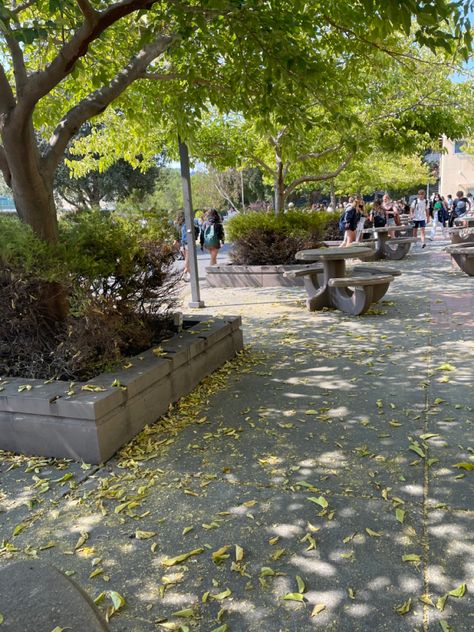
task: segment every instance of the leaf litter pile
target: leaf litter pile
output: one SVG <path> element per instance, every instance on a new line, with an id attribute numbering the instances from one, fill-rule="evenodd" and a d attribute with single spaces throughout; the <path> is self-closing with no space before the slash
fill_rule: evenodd
<path id="1" fill-rule="evenodd" d="M 427 611 L 442 631 L 470 629 L 451 625 L 456 604 L 468 599 L 474 587 L 471 579 L 446 568 L 437 584 L 425 574 L 430 553 L 421 499 L 406 492 L 437 470 L 455 484 L 473 485 L 474 454 L 464 448 L 452 456 L 442 431 L 470 414 L 468 407 L 450 403 L 445 395 L 431 398 L 428 385 L 455 379 L 456 362 L 440 363 L 424 371 L 417 365 L 407 369 L 409 379 L 425 402 L 403 401 L 380 388 L 405 348 L 358 321 L 358 328 L 338 332 L 339 316 L 324 313 L 324 332 L 331 334 L 331 340 L 287 315 L 262 313 L 252 334 L 255 341 L 254 352 L 246 351 L 170 409 L 168 415 L 146 429 L 103 468 L 2 454 L 1 472 L 24 480 L 25 491 L 19 500 L 0 488 L 0 505 L 9 521 L 1 527 L 0 563 L 27 557 L 50 561 L 81 584 L 94 599 L 115 630 L 144 632 L 151 630 L 222 632 L 234 630 L 337 630 L 344 612 L 364 620 L 376 606 L 379 623 L 365 623 L 367 629 L 382 630 L 385 621 L 395 629 L 404 629 L 407 618 L 414 618 L 408 629 L 422 629 Z M 451 509 L 448 501 L 432 496 L 426 505 L 441 525 Z M 442 565 L 456 549 L 451 538 L 443 541 Z M 363 395 L 366 412 L 349 413 L 352 402 Z M 424 335 L 423 327 L 413 327 L 413 334 Z M 315 378 L 313 367 L 325 367 Z"/>

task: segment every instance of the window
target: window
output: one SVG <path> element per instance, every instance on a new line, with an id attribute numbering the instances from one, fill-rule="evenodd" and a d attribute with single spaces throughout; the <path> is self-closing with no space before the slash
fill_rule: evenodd
<path id="1" fill-rule="evenodd" d="M 462 148 L 466 143 L 466 141 L 464 140 L 456 140 L 454 144 L 454 152 L 455 154 L 464 153 L 463 149 Z"/>

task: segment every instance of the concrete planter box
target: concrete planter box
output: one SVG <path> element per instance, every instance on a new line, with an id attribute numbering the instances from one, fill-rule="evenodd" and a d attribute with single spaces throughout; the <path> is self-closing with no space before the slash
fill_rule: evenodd
<path id="1" fill-rule="evenodd" d="M 10 378 L 0 383 L 0 449 L 30 455 L 70 458 L 96 464 L 105 461 L 147 425 L 154 422 L 168 410 L 169 405 L 188 393 L 206 376 L 216 370 L 243 348 L 243 341 L 240 317 L 214 318 L 210 316 L 192 316 L 193 325 L 160 344 L 165 355 L 157 357 L 151 349 L 130 359 L 130 368 L 111 373 L 104 373 L 84 383 L 74 385 L 75 395 L 68 395 L 69 382 L 59 381 L 46 384 L 41 380 Z M 87 390 L 88 386 L 105 388 L 98 392 Z M 111 386 L 115 379 L 127 389 Z"/>
<path id="2" fill-rule="evenodd" d="M 210 287 L 279 287 L 302 286 L 304 281 L 300 278 L 294 279 L 289 279 L 283 276 L 283 272 L 308 267 L 307 265 L 272 265 L 256 266 L 234 265 L 219 265 L 206 267 L 206 278 Z"/>

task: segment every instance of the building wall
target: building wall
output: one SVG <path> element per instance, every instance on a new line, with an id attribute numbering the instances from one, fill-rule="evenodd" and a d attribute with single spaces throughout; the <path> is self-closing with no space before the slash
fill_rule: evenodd
<path id="1" fill-rule="evenodd" d="M 444 196 L 451 193 L 454 197 L 457 191 L 462 190 L 465 195 L 470 192 L 474 194 L 474 156 L 459 151 L 459 143 L 443 137 L 443 148 L 446 152 L 441 154 L 440 165 L 440 193 Z"/>

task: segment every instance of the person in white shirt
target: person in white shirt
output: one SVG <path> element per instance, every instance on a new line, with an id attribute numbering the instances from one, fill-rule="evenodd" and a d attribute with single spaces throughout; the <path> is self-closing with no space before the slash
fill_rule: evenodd
<path id="1" fill-rule="evenodd" d="M 411 205 L 411 210 L 410 217 L 413 221 L 414 226 L 413 235 L 416 239 L 418 227 L 420 229 L 422 248 L 425 248 L 426 244 L 425 237 L 425 227 L 430 220 L 429 209 L 429 205 L 425 197 L 425 190 L 419 190 L 416 198 Z"/>

